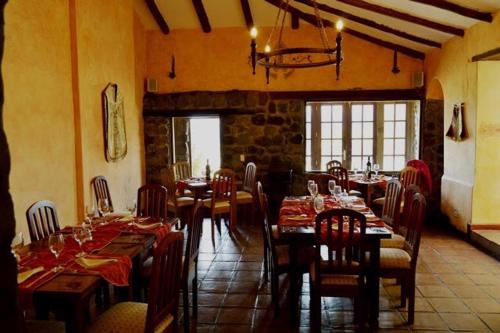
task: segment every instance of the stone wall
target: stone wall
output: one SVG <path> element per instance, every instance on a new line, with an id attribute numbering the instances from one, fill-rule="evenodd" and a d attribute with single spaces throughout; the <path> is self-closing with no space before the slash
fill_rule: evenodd
<path id="1" fill-rule="evenodd" d="M 146 173 L 146 183 L 160 183 L 160 170 L 164 167 L 172 162 L 171 141 L 171 118 L 156 116 L 148 116 L 144 118 L 144 129 L 145 151 Z"/>

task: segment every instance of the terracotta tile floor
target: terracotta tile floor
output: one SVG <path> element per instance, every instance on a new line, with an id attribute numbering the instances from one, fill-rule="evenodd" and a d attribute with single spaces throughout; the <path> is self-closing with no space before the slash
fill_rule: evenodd
<path id="1" fill-rule="evenodd" d="M 500 262 L 478 250 L 449 231 L 426 228 L 422 242 L 418 265 L 415 325 L 406 325 L 407 312 L 396 307 L 399 303 L 399 288 L 390 280 L 381 281 L 380 318 L 380 329 L 376 332 L 444 332 L 448 331 L 473 332 L 500 332 Z M 262 281 L 262 237 L 260 228 L 241 224 L 234 236 L 230 237 L 225 228 L 213 248 L 209 231 L 203 234 L 199 266 L 199 312 L 197 320 L 192 320 L 192 332 L 309 332 L 308 278 L 305 274 L 301 300 L 301 316 L 300 327 L 290 328 L 286 295 L 288 282 L 284 276 L 281 280 L 281 314 L 279 318 L 274 318 L 269 285 Z M 323 298 L 322 326 L 324 332 L 354 332 L 352 303 L 349 299 L 333 298 Z M 208 219 L 205 223 L 205 229 L 209 230 Z"/>

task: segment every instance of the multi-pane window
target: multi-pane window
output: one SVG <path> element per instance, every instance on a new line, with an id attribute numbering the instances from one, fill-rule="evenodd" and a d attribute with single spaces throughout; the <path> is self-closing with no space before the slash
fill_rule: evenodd
<path id="1" fill-rule="evenodd" d="M 352 104 L 351 109 L 351 168 L 357 170 L 358 168 L 360 171 L 367 162 L 369 156 L 372 162 L 373 161 L 374 133 L 374 118 L 375 111 L 374 104 Z"/>
<path id="2" fill-rule="evenodd" d="M 406 150 L 407 104 L 405 103 L 386 103 L 383 108 L 384 118 L 384 130 L 383 153 L 383 168 L 389 170 L 399 170 L 405 167 L 406 160 Z"/>
<path id="3" fill-rule="evenodd" d="M 369 157 L 372 164 L 379 164 L 383 171 L 400 171 L 405 165 L 407 160 L 418 158 L 419 118 L 419 101 L 398 101 L 396 102 L 307 102 L 306 107 L 306 131 L 305 135 L 306 171 L 318 171 L 326 169 L 326 163 L 331 160 L 339 160 L 348 169 L 364 170 Z"/>

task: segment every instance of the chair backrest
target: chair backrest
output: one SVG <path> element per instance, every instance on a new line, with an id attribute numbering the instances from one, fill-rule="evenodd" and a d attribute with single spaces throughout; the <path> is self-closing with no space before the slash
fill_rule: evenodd
<path id="1" fill-rule="evenodd" d="M 392 227 L 394 232 L 396 233 L 398 232 L 402 193 L 403 192 L 401 183 L 396 179 L 391 179 L 387 184 L 384 203 L 382 210 L 381 218 L 384 222 Z"/>
<path id="2" fill-rule="evenodd" d="M 167 316 L 172 315 L 177 318 L 176 314 L 178 309 L 180 287 L 181 285 L 181 277 L 183 246 L 183 233 L 179 232 L 171 232 L 162 239 L 154 250 L 151 277 L 148 307 L 146 317 L 145 333 L 154 333 L 155 329 Z"/>
<path id="3" fill-rule="evenodd" d="M 256 173 L 257 169 L 256 165 L 252 162 L 249 162 L 246 166 L 244 179 L 243 184 L 243 188 L 242 186 L 243 191 L 245 191 L 253 194 L 255 189 Z"/>
<path id="4" fill-rule="evenodd" d="M 176 210 L 177 208 L 177 194 L 176 196 L 177 188 L 173 169 L 170 165 L 169 167 L 163 168 L 161 169 L 160 174 L 160 181 L 163 186 L 167 188 L 168 196 L 168 202 L 171 202 L 174 206 Z"/>
<path id="5" fill-rule="evenodd" d="M 142 186 L 138 189 L 137 200 L 137 217 L 149 217 L 161 219 L 167 219 L 167 207 L 168 193 L 167 189 L 163 186 L 158 184 L 150 184 Z"/>
<path id="6" fill-rule="evenodd" d="M 416 185 L 420 186 L 420 174 L 419 170 L 413 167 L 411 167 L 407 166 L 401 170 L 399 179 L 403 187 L 404 188 L 405 188 L 410 185 Z"/>
<path id="7" fill-rule="evenodd" d="M 325 173 L 321 173 L 319 174 L 314 174 L 309 177 L 310 180 L 314 180 L 318 185 L 318 193 L 321 194 L 330 194 L 328 187 L 329 180 L 333 180 L 336 182 L 336 186 L 337 185 L 339 181 L 337 177 L 331 174 Z"/>
<path id="8" fill-rule="evenodd" d="M 188 223 L 188 233 L 186 246 L 185 253 L 185 257 L 183 271 L 183 276 L 188 276 L 189 270 L 193 262 L 197 261 L 199 250 L 202 231 L 202 227 L 203 221 L 205 216 L 209 216 L 208 208 L 204 207 L 202 199 L 196 203 L 194 210 L 194 215 L 193 219 L 189 225 Z"/>
<path id="9" fill-rule="evenodd" d="M 60 230 L 56 208 L 54 203 L 48 200 L 42 200 L 36 202 L 29 207 L 26 213 L 30 236 L 32 242 L 45 238 L 54 233 Z"/>
<path id="10" fill-rule="evenodd" d="M 365 263 L 364 254 L 361 255 L 362 246 L 360 246 L 366 233 L 366 218 L 362 213 L 349 209 L 336 209 L 325 210 L 316 216 L 315 229 L 316 236 L 315 259 L 315 266 L 316 272 L 318 277 L 321 270 L 325 269 L 337 273 L 359 273 L 364 269 Z M 328 259 L 326 262 L 321 255 L 321 245 L 326 245 L 328 252 Z M 359 263 L 355 260 L 359 260 Z"/>
<path id="11" fill-rule="evenodd" d="M 229 201 L 233 203 L 236 197 L 236 184 L 235 173 L 230 169 L 220 169 L 215 172 L 212 181 L 212 209 L 215 205 L 217 201 Z"/>
<path id="12" fill-rule="evenodd" d="M 175 181 L 190 178 L 192 174 L 191 173 L 191 167 L 189 162 L 185 161 L 179 161 L 175 163 L 174 164 L 174 171 Z"/>
<path id="13" fill-rule="evenodd" d="M 326 172 L 338 178 L 338 184 L 336 184 L 342 186 L 342 190 L 347 190 L 345 191 L 349 192 L 349 178 L 347 169 L 343 167 L 333 167 L 329 169 Z"/>
<path id="14" fill-rule="evenodd" d="M 340 167 L 342 166 L 342 162 L 337 160 L 332 160 L 326 163 L 326 170 L 328 170 L 333 167 Z"/>
<path id="15" fill-rule="evenodd" d="M 267 196 L 263 191 L 261 182 L 257 182 L 257 189 L 258 201 L 259 205 L 260 217 L 262 220 L 262 225 L 263 239 L 267 246 L 270 252 L 271 259 L 276 267 L 277 264 L 277 259 L 276 250 L 273 245 L 271 224 L 269 220 L 269 213 L 268 200 Z"/>
<path id="16" fill-rule="evenodd" d="M 95 199 L 95 203 L 98 204 L 100 198 L 101 199 L 107 199 L 110 210 L 110 212 L 113 212 L 114 210 L 108 185 L 107 179 L 104 176 L 100 175 L 95 177 L 91 180 L 91 185 L 94 191 Z"/>
<path id="17" fill-rule="evenodd" d="M 421 193 L 414 193 L 412 197 L 404 204 L 409 206 L 408 211 L 408 215 L 406 215 L 406 221 L 407 231 L 405 239 L 404 249 L 410 254 L 411 258 L 411 265 L 413 269 L 415 269 L 418 256 L 420 242 L 424 218 L 425 218 L 426 201 L 424 195 Z"/>
<path id="18" fill-rule="evenodd" d="M 409 211 L 411 200 L 414 194 L 417 193 L 421 193 L 420 188 L 416 185 L 410 185 L 404 189 L 403 190 L 403 196 L 402 194 L 403 202 L 403 209 L 400 218 L 399 229 L 404 229 L 404 232 L 406 229 L 406 223 L 409 217 Z"/>
<path id="19" fill-rule="evenodd" d="M 419 170 L 421 174 L 421 183 L 423 191 L 430 195 L 432 192 L 432 178 L 429 166 L 422 160 L 411 160 L 407 162 L 407 166 L 410 166 L 415 168 Z"/>

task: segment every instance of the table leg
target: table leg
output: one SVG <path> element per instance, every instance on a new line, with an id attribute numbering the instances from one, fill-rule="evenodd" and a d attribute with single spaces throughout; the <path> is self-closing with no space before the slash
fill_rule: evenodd
<path id="1" fill-rule="evenodd" d="M 366 188 L 366 206 L 371 207 L 371 199 L 373 190 L 373 186 L 370 184 L 368 184 Z"/>
<path id="2" fill-rule="evenodd" d="M 299 301 L 299 277 L 297 257 L 298 257 L 298 246 L 296 242 L 291 242 L 289 245 L 289 252 L 290 270 L 289 274 L 290 280 L 289 298 L 290 312 L 290 319 L 293 327 L 298 325 L 300 316 L 298 315 L 299 307 L 298 305 Z"/>
<path id="3" fill-rule="evenodd" d="M 369 293 L 369 299 L 371 300 L 369 304 L 369 321 L 370 327 L 374 328 L 378 328 L 379 304 L 379 276 L 380 254 L 380 239 L 374 238 L 371 245 L 370 260 L 370 274 L 368 283 Z"/>

